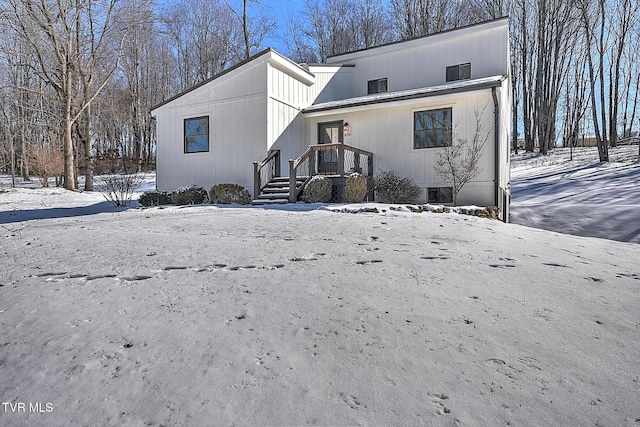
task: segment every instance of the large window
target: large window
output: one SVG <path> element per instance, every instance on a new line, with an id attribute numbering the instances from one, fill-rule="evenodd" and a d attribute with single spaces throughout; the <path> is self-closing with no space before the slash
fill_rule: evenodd
<path id="1" fill-rule="evenodd" d="M 460 80 L 471 79 L 471 66 L 470 62 L 465 64 L 460 64 L 446 67 L 446 81 L 448 82 Z"/>
<path id="2" fill-rule="evenodd" d="M 388 79 L 386 78 L 382 78 L 380 79 L 372 80 L 368 81 L 368 94 L 384 93 L 388 91 Z"/>
<path id="3" fill-rule="evenodd" d="M 414 114 L 414 149 L 440 147 L 451 144 L 452 138 L 452 108 L 440 109 L 416 112 Z"/>
<path id="4" fill-rule="evenodd" d="M 185 153 L 190 153 L 205 152 L 209 151 L 209 117 L 203 117 L 184 119 L 184 149 Z"/>

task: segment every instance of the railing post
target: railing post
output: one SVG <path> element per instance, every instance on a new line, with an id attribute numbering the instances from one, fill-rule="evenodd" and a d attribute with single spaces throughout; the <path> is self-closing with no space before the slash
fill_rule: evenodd
<path id="1" fill-rule="evenodd" d="M 253 183 L 254 187 L 253 191 L 254 195 L 254 200 L 257 200 L 260 193 L 261 181 L 260 177 L 259 162 L 255 161 L 253 162 L 254 170 L 254 178 Z"/>
<path id="2" fill-rule="evenodd" d="M 294 161 L 293 159 L 289 159 L 289 202 L 294 203 L 295 203 L 297 198 L 296 191 L 296 172 L 294 166 Z"/>
<path id="3" fill-rule="evenodd" d="M 313 150 L 310 155 L 309 158 L 309 168 L 308 166 L 309 172 L 309 176 L 313 176 L 315 175 L 317 159 L 317 151 Z"/>
<path id="4" fill-rule="evenodd" d="M 337 174 L 342 177 L 344 176 L 344 143 L 343 145 L 342 143 L 338 145 L 338 159 L 337 170 Z"/>
<path id="5" fill-rule="evenodd" d="M 280 153 L 280 150 L 275 150 L 276 152 L 274 159 L 275 164 L 274 177 L 280 177 L 281 175 Z"/>
<path id="6" fill-rule="evenodd" d="M 369 190 L 367 195 L 368 199 L 368 201 L 374 201 L 374 183 L 373 179 L 374 175 L 373 162 L 373 154 L 369 154 L 368 156 L 367 154 L 367 164 L 368 174 L 367 174 L 369 177 L 367 181 L 368 181 Z"/>

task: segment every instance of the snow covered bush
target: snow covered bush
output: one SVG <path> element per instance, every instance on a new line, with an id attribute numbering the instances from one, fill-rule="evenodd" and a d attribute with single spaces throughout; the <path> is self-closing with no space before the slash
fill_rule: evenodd
<path id="1" fill-rule="evenodd" d="M 209 197 L 210 203 L 221 204 L 238 204 L 247 205 L 251 203 L 251 195 L 245 188 L 237 184 L 223 183 L 224 184 L 219 184 L 212 187 L 209 192 Z"/>
<path id="2" fill-rule="evenodd" d="M 367 193 L 367 178 L 359 173 L 354 173 L 347 178 L 346 184 L 344 189 L 343 196 L 344 200 L 351 203 L 361 203 L 364 199 Z"/>
<path id="3" fill-rule="evenodd" d="M 131 174 L 123 173 L 115 173 L 113 174 L 98 176 L 98 182 L 100 186 L 103 196 L 115 206 L 129 206 L 132 198 L 133 194 L 138 188 L 142 182 L 143 176 L 136 173 Z"/>
<path id="4" fill-rule="evenodd" d="M 167 192 L 154 190 L 155 191 L 149 191 L 144 193 L 139 197 L 138 201 L 141 205 L 146 207 L 153 206 L 167 205 L 172 203 L 171 200 L 171 194 Z"/>
<path id="5" fill-rule="evenodd" d="M 415 203 L 417 199 L 422 193 L 422 189 L 410 178 L 400 176 L 396 171 L 383 171 L 374 176 L 374 188 L 378 197 L 378 202 L 383 203 Z"/>
<path id="6" fill-rule="evenodd" d="M 185 205 L 200 204 L 207 203 L 209 198 L 206 189 L 200 186 L 194 185 L 193 186 L 180 188 L 174 191 L 171 196 L 171 200 L 173 204 L 178 205 Z"/>
<path id="7" fill-rule="evenodd" d="M 325 177 L 316 175 L 306 184 L 302 192 L 301 200 L 307 203 L 327 203 L 331 201 L 332 185 L 332 179 Z"/>

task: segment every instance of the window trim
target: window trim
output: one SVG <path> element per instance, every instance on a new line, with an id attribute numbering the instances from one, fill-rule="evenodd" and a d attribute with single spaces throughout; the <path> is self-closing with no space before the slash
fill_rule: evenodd
<path id="1" fill-rule="evenodd" d="M 367 94 L 370 95 L 382 93 L 388 93 L 388 77 L 384 77 L 384 78 L 373 79 L 367 81 Z M 375 92 L 371 92 L 370 90 L 370 86 L 372 83 L 376 83 L 376 87 L 377 91 Z M 383 81 L 384 82 L 385 91 L 380 90 L 380 85 Z"/>
<path id="2" fill-rule="evenodd" d="M 413 149 L 416 150 L 439 148 L 449 145 L 451 145 L 453 137 L 453 107 L 449 106 L 449 107 L 434 108 L 425 110 L 413 110 L 413 121 L 412 125 L 413 129 Z M 446 131 L 446 127 L 417 130 L 416 125 L 418 115 L 422 113 L 435 113 L 441 111 L 448 111 L 449 116 L 448 131 L 448 137 L 446 142 L 444 137 L 439 138 L 443 141 L 442 145 L 424 146 L 417 146 L 417 132 L 433 131 L 438 130 L 442 132 Z"/>
<path id="3" fill-rule="evenodd" d="M 185 154 L 190 154 L 208 152 L 210 151 L 210 123 L 209 115 L 203 116 L 184 118 L 183 125 L 183 146 Z M 187 135 L 187 122 L 190 121 L 201 120 L 204 119 L 206 124 L 206 133 L 200 134 Z M 191 150 L 188 150 L 188 144 L 187 142 L 189 138 L 198 137 L 202 136 L 207 136 L 207 146 L 206 150 L 199 150 L 195 151 Z"/>
<path id="4" fill-rule="evenodd" d="M 445 78 L 446 82 L 450 82 L 463 80 L 467 80 L 471 79 L 471 62 L 465 62 L 467 63 L 456 64 L 446 67 L 445 74 Z M 461 71 L 464 67 L 468 67 L 468 77 L 461 77 Z M 449 71 L 455 69 L 457 72 L 457 77 L 450 79 L 449 76 Z"/>
<path id="5" fill-rule="evenodd" d="M 453 187 L 448 187 L 445 186 L 441 187 L 427 187 L 427 203 L 439 203 L 437 204 L 453 203 Z M 441 200 L 441 196 L 445 194 L 449 196 L 446 200 Z M 431 192 L 435 192 L 436 195 L 434 200 L 431 197 Z"/>

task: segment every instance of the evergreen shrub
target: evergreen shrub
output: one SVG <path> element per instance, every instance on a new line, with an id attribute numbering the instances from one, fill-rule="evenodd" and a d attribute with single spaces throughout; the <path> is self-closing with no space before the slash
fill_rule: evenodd
<path id="1" fill-rule="evenodd" d="M 212 187 L 209 192 L 209 197 L 210 203 L 219 204 L 236 204 L 247 205 L 251 203 L 251 196 L 248 190 L 241 186 L 236 184 L 225 183 L 219 184 Z"/>
<path id="2" fill-rule="evenodd" d="M 325 177 L 316 175 L 306 184 L 302 192 L 301 200 L 307 203 L 328 203 L 331 201 L 332 185 L 332 179 Z"/>
<path id="3" fill-rule="evenodd" d="M 200 204 L 207 203 L 209 198 L 206 189 L 200 186 L 195 185 L 188 187 L 180 188 L 174 191 L 171 195 L 171 200 L 173 204 L 178 205 L 185 205 Z"/>
<path id="4" fill-rule="evenodd" d="M 394 171 L 382 171 L 374 177 L 374 188 L 378 198 L 378 202 L 383 203 L 415 203 L 418 198 L 422 193 L 422 189 L 411 179 L 400 175 Z"/>

